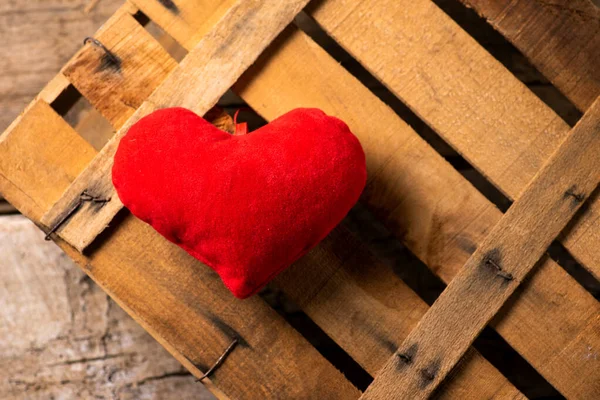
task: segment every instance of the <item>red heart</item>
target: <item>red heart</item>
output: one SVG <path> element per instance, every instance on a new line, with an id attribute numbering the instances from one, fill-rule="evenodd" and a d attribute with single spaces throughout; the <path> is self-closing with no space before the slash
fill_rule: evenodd
<path id="1" fill-rule="evenodd" d="M 280 272 L 316 245 L 341 221 L 358 199 L 366 181 L 365 155 L 359 142 L 345 123 L 316 109 L 294 109 L 254 132 L 241 136 L 234 136 L 218 129 L 191 111 L 181 108 L 158 110 L 133 125 L 122 139 L 114 159 L 113 183 L 123 204 L 136 216 L 154 227 L 160 234 L 215 270 L 236 297 L 245 298 L 256 292 Z"/>

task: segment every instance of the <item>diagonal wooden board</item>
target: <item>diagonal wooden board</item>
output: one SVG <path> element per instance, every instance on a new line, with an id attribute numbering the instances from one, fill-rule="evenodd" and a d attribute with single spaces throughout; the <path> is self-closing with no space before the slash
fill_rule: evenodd
<path id="1" fill-rule="evenodd" d="M 169 76 L 127 121 L 119 131 L 94 159 L 81 175 L 75 180 L 60 199 L 41 220 L 43 226 L 52 227 L 62 221 L 58 234 L 61 238 L 81 252 L 105 229 L 122 206 L 112 184 L 111 171 L 114 156 L 121 138 L 133 124 L 156 109 L 178 106 L 185 107 L 201 115 L 207 112 L 274 39 L 307 4 L 309 0 L 277 1 L 240 0 L 232 7 Z M 84 203 L 77 212 L 65 221 L 65 217 L 77 206 L 84 191 L 99 198 L 111 200 L 106 203 Z"/>
<path id="2" fill-rule="evenodd" d="M 340 227 L 316 250 L 308 255 L 277 283 L 318 325 L 373 376 L 417 323 L 428 307 L 387 267 L 376 261 Z M 386 142 L 386 153 L 390 153 L 399 143 L 403 143 L 408 127 L 388 108 L 307 37 L 296 29 L 287 29 L 244 75 L 253 76 L 258 73 L 260 77 L 253 90 L 243 90 L 243 98 L 251 96 L 253 105 L 269 120 L 294 107 L 316 106 L 351 123 L 352 129 L 362 140 L 372 167 L 377 152 L 366 137 L 375 136 L 374 127 L 378 127 L 377 142 Z M 68 64 L 63 71 L 70 71 L 69 78 L 94 106 L 103 109 L 107 93 L 114 93 L 115 86 L 119 86 L 113 104 L 125 100 L 130 104 L 134 90 L 147 81 L 143 73 L 148 69 L 155 68 L 154 81 L 159 80 L 157 67 L 168 63 L 161 51 L 155 51 L 141 26 L 132 30 L 132 17 L 114 16 L 95 36 L 122 58 L 123 76 L 119 79 L 102 71 L 95 73 L 102 78 L 93 79 Z M 473 349 L 455 378 L 445 383 L 444 394 L 448 398 L 522 398 L 521 394 L 496 370 Z M 194 18 L 194 12 L 198 11 L 199 0 L 185 1 L 179 0 L 177 17 L 201 32 L 207 17 Z M 179 27 L 180 23 L 169 25 L 163 21 L 172 15 L 153 0 L 138 3 L 144 13 L 161 25 Z M 86 47 L 72 60 L 75 64 L 95 69 L 99 60 L 97 49 Z M 128 112 L 127 107 L 116 107 L 107 117 L 117 128 L 122 114 Z M 342 245 L 351 248 L 354 255 L 341 264 L 339 249 Z M 378 299 L 385 296 L 402 302 L 402 307 L 384 306 Z M 219 5 L 205 1 L 201 10 L 208 16 Z M 129 41 L 135 41 L 136 54 L 129 54 Z M 364 265 L 369 265 L 369 279 L 357 272 L 365 270 Z M 423 155 L 414 147 L 410 154 L 418 159 Z M 134 98 L 140 105 L 145 99 L 136 92 Z M 196 45 L 183 38 L 191 50 Z M 162 81 L 168 72 L 162 71 Z M 393 136 L 394 146 L 388 139 Z M 348 272 L 337 271 L 341 267 Z M 333 273 L 337 278 L 329 280 Z"/>
<path id="3" fill-rule="evenodd" d="M 518 0 L 460 0 L 466 5 L 474 9 L 491 25 L 512 43 L 563 93 L 569 98 L 579 110 L 585 111 L 600 93 L 600 28 L 600 8 L 590 0 L 564 0 L 542 1 Z"/>
<path id="4" fill-rule="evenodd" d="M 362 199 L 413 252 L 448 284 L 474 250 L 503 214 L 404 124 L 389 117 L 390 111 L 377 107 L 369 95 L 343 79 L 340 64 L 326 62 L 315 45 L 299 46 L 293 44 L 271 46 L 233 89 L 266 119 L 274 118 L 294 107 L 317 105 L 328 113 L 347 121 L 366 149 L 371 181 Z M 585 355 L 596 350 L 599 305 L 596 300 L 588 293 L 555 262 L 547 257 L 491 325 L 558 390 L 569 398 L 588 398 L 598 392 L 598 369 L 593 358 Z M 350 266 L 364 261 L 349 260 L 339 273 L 332 275 L 331 252 L 322 251 L 316 261 L 304 262 L 297 273 L 286 274 L 288 283 L 277 282 L 323 329 L 370 373 L 375 374 L 416 324 L 421 316 L 405 309 L 417 310 L 418 306 L 409 302 L 395 275 L 386 273 L 385 266 L 377 263 L 370 264 L 368 277 Z M 179 14 L 167 13 L 155 0 L 135 0 L 136 5 L 155 22 L 187 48 L 192 49 L 195 43 L 181 28 L 180 20 L 184 18 L 190 29 L 205 33 L 206 19 L 218 16 L 223 3 L 203 2 L 202 17 L 198 17 L 198 0 L 178 0 Z M 425 31 L 447 31 L 451 37 L 442 46 L 465 52 L 461 68 L 470 71 L 483 60 L 489 68 L 492 58 L 442 12 L 434 7 L 426 10 L 427 18 L 418 19 Z M 380 36 L 373 37 L 375 8 L 391 11 L 389 4 L 369 4 L 369 18 L 358 8 L 352 7 L 359 17 L 342 13 L 349 8 L 344 2 L 328 0 L 317 17 L 329 27 L 334 27 L 341 14 L 353 29 L 347 29 L 348 34 L 368 30 L 369 35 L 359 35 L 381 59 L 383 53 L 377 49 L 386 40 Z M 500 399 L 504 397 L 492 388 L 491 380 L 484 374 L 480 364 L 461 362 L 460 379 L 445 379 L 444 394 L 452 398 L 491 398 L 476 389 L 483 386 Z M 517 81 L 506 69 L 493 68 L 494 80 Z M 536 97 L 512 84 L 506 90 L 506 96 Z M 477 385 L 463 374 L 466 365 L 487 384 Z M 469 93 L 483 97 L 488 85 L 470 87 Z M 412 85 L 410 90 L 417 95 L 429 91 L 427 87 Z M 427 47 L 415 47 L 410 54 L 432 54 Z M 539 103 L 527 110 L 540 118 Z M 301 284 L 306 275 L 319 289 Z M 397 25 L 393 29 L 410 32 L 413 26 Z M 464 389 L 461 393 L 449 391 L 449 384 Z M 398 12 L 407 13 L 409 9 L 393 3 Z M 396 59 L 381 66 L 397 65 L 404 59 Z M 487 81 L 479 73 L 473 72 L 478 81 Z M 489 119 L 492 114 L 488 111 L 478 118 Z M 402 307 L 389 306 L 387 302 L 401 303 Z M 531 134 L 536 133 L 535 126 L 526 129 Z M 456 81 L 445 81 L 449 85 L 457 85 Z"/>
<path id="5" fill-rule="evenodd" d="M 408 399 L 427 398 L 444 379 L 464 354 L 475 338 L 494 316 L 539 260 L 550 244 L 571 219 L 596 187 L 600 179 L 600 99 L 597 99 L 571 133 L 475 252 L 396 352 L 388 361 L 361 398 L 366 399 L 404 398 Z"/>

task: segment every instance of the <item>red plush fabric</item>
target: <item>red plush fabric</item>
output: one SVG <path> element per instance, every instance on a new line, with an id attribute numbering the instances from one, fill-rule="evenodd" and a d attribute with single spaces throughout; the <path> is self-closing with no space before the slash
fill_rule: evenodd
<path id="1" fill-rule="evenodd" d="M 160 234 L 215 270 L 236 297 L 245 298 L 255 293 L 280 272 L 320 242 L 344 217 L 357 201 L 366 181 L 365 155 L 359 142 L 345 123 L 316 109 L 295 109 L 257 130 L 243 136 L 235 136 L 220 130 L 192 112 L 181 107 L 156 111 L 133 125 L 122 139 L 114 159 L 113 183 L 123 204 L 136 216 L 154 227 Z"/>

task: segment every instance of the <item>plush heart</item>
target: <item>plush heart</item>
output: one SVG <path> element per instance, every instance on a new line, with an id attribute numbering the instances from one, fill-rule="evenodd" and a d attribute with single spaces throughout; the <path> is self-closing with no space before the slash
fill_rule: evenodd
<path id="1" fill-rule="evenodd" d="M 215 270 L 236 298 L 245 298 L 256 292 L 280 272 L 320 242 L 344 217 L 357 201 L 366 183 L 365 155 L 359 142 L 345 123 L 316 109 L 295 109 L 257 130 L 245 135 L 235 136 L 220 130 L 192 112 L 181 107 L 156 111 L 133 125 L 122 139 L 114 160 L 113 183 L 123 204 L 135 215 L 155 228 L 160 234 Z"/>

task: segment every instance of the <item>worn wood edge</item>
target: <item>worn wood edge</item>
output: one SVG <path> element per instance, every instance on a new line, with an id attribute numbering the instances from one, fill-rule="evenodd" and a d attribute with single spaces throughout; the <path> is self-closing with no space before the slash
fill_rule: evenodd
<path id="1" fill-rule="evenodd" d="M 509 383 L 506 388 L 503 388 L 502 393 L 504 395 L 508 395 L 509 392 L 511 396 L 523 396 L 520 394 L 515 394 L 519 392 L 511 385 Z M 367 369 L 372 373 L 376 372 L 376 369 L 368 368 Z M 307 311 L 309 315 L 310 317 L 310 315 L 314 316 L 314 313 L 311 313 L 310 308 Z M 323 326 L 326 331 L 331 334 L 331 333 L 330 329 L 329 331 L 326 326 L 320 325 Z M 144 8 L 142 4 L 140 4 L 143 11 L 147 11 Z M 477 355 L 482 362 L 483 362 L 483 358 L 480 357 L 482 356 Z M 306 36 L 303 33 L 297 32 L 298 35 L 302 35 Z M 335 334 L 331 336 L 335 339 Z M 352 352 L 350 349 L 350 354 L 352 354 Z M 300 266 L 296 267 L 300 269 Z M 304 304 L 305 307 L 308 304 Z M 311 307 L 309 303 L 308 305 L 310 307 Z M 381 267 L 384 268 L 388 268 L 386 267 Z M 191 45 L 193 46 L 193 42 Z M 339 71 L 343 73 L 345 72 Z M 278 283 L 282 283 L 281 281 Z M 333 62 L 336 64 L 338 63 Z M 315 300 L 317 300 L 316 297 Z M 500 392 L 499 395 L 501 395 Z M 285 289 L 285 284 L 284 287 Z M 408 288 L 407 289 L 410 291 Z"/>
<path id="2" fill-rule="evenodd" d="M 21 212 L 39 226 L 39 219 L 43 214 L 44 207 L 49 207 L 52 203 L 46 199 L 33 200 L 29 193 L 22 190 L 11 180 L 10 176 L 6 176 L 3 167 L 0 171 L 0 186 L 2 194 L 14 204 L 18 207 Z M 318 364 L 323 372 L 327 371 L 328 379 L 339 379 L 337 390 L 341 390 L 341 392 L 353 397 L 358 395 L 358 391 L 334 368 L 323 358 L 321 358 L 313 347 L 307 342 L 273 311 L 266 305 L 258 310 L 266 310 L 268 315 L 274 316 L 274 321 L 278 321 L 281 326 L 287 328 L 279 334 L 289 335 L 287 342 L 284 337 L 280 339 L 279 347 L 291 345 L 292 343 L 301 344 L 305 347 L 314 350 L 315 354 L 318 358 Z M 58 243 L 64 251 L 74 259 L 84 270 L 89 275 L 96 281 L 120 304 L 139 322 L 146 328 L 151 324 L 147 321 L 138 313 L 126 304 L 123 303 L 119 297 L 115 297 L 115 292 L 111 290 L 111 285 L 119 286 L 117 276 L 115 281 L 108 285 L 104 281 L 98 280 L 93 269 L 93 260 L 79 253 L 72 247 L 63 241 L 57 240 Z M 68 141 L 71 150 L 79 149 L 79 147 L 84 147 L 88 150 L 81 152 L 77 152 L 84 154 L 89 151 L 94 150 L 76 134 L 69 125 L 56 114 L 55 121 L 62 121 L 62 128 L 67 136 L 73 137 L 73 141 Z M 188 359 L 186 362 L 180 358 L 186 356 L 168 340 L 153 328 L 149 329 L 150 333 L 160 341 L 162 345 L 168 344 L 167 349 L 177 351 L 173 354 L 186 366 L 189 366 L 192 362 Z M 48 167 L 55 175 L 60 176 L 66 173 L 60 167 L 69 165 L 69 159 L 61 159 L 59 156 L 57 165 Z M 215 322 L 214 333 L 218 336 L 222 336 L 224 328 L 218 326 L 218 322 Z M 45 102 L 41 101 L 38 104 L 47 112 L 53 114 L 54 112 Z M 0 153 L 10 152 L 12 147 L 0 147 Z M 241 303 L 231 297 L 232 305 L 240 305 Z M 221 284 L 214 278 L 216 284 L 220 285 L 220 292 L 226 291 Z M 141 224 L 130 217 L 130 226 L 134 221 L 139 228 Z M 31 117 L 40 123 L 44 123 L 43 119 L 34 117 Z M 35 191 L 38 189 L 30 189 L 35 186 L 35 182 L 31 182 L 29 189 Z M 232 367 L 231 362 L 223 368 L 228 369 Z M 263 301 L 259 299 L 253 299 L 261 305 Z M 217 395 L 220 393 L 218 389 L 212 388 Z M 220 351 L 213 348 L 209 352 L 216 352 Z M 46 154 L 43 154 L 41 159 L 46 160 Z M 54 136 L 50 138 L 45 138 L 45 140 L 52 140 Z M 234 354 L 232 358 L 237 358 L 238 354 Z M 284 391 L 288 389 L 283 388 L 279 390 Z M 148 232 L 148 229 L 143 229 L 144 232 Z M 100 248 L 95 254 L 102 251 Z M 73 170 L 73 165 L 68 167 Z M 301 387 L 296 386 L 296 391 Z M 40 155 L 36 159 L 40 161 Z M 214 363 L 214 359 L 208 361 Z M 199 371 L 191 370 L 192 373 Z M 216 310 L 215 315 L 220 312 Z M 101 274 L 103 271 L 96 271 Z M 14 138 L 18 135 L 10 136 Z M 93 254 L 91 257 L 96 258 Z M 277 368 L 274 364 L 273 368 Z"/>
<path id="3" fill-rule="evenodd" d="M 122 207 L 111 181 L 112 160 L 120 139 L 126 132 L 130 126 L 144 116 L 159 108 L 178 106 L 186 107 L 201 115 L 207 112 L 240 76 L 256 59 L 281 30 L 300 12 L 308 0 L 297 0 L 288 3 L 244 1 L 240 0 L 223 16 L 215 26 L 169 75 L 150 97 L 133 115 L 103 149 L 89 166 L 73 183 L 57 203 L 42 219 L 42 224 L 50 228 L 62 221 L 62 226 L 57 230 L 58 235 L 80 251 L 84 250 L 108 225 L 115 215 Z M 110 202 L 100 204 L 89 202 L 82 204 L 74 215 L 65 221 L 65 217 L 75 208 L 83 191 Z M 234 66 L 232 70 L 209 82 L 213 87 L 207 89 L 205 77 L 218 73 L 224 63 Z M 258 36 L 252 27 L 260 25 L 266 18 L 272 24 Z M 237 51 L 242 43 L 255 46 L 248 53 Z M 234 63 L 229 59 L 223 62 L 222 57 L 230 58 L 233 54 L 239 55 L 239 59 Z M 219 46 L 225 39 L 230 53 L 225 55 L 227 47 Z"/>
<path id="4" fill-rule="evenodd" d="M 571 290 L 570 296 L 575 296 L 571 299 L 578 304 L 589 304 L 593 299 L 586 293 L 577 290 L 573 292 L 574 286 L 578 286 L 572 279 L 559 272 L 562 271 L 555 263 L 550 260 L 548 260 L 544 265 L 539 272 L 541 278 L 534 281 L 540 281 L 536 285 L 542 285 L 542 287 L 548 287 L 547 277 L 552 277 L 556 279 L 557 275 L 561 275 L 561 279 L 565 279 L 569 282 L 570 292 Z M 528 359 L 533 362 L 537 369 L 542 371 L 547 377 L 549 373 L 555 385 L 556 383 L 555 377 L 565 375 L 551 362 L 545 360 L 537 362 L 535 357 L 529 354 Z M 516 331 L 514 323 L 505 323 L 505 319 L 511 320 L 510 314 L 511 316 L 510 310 L 506 310 L 505 317 L 494 324 L 499 331 L 506 337 L 510 333 Z M 442 271 L 441 277 L 448 282 L 454 272 L 451 271 Z M 393 218 L 387 217 L 388 226 L 397 226 L 397 224 Z M 523 354 L 524 346 L 518 343 L 516 348 Z M 569 342 L 564 345 L 571 348 L 577 344 L 574 342 Z M 489 217 L 495 216 L 500 213 L 495 208 Z M 169 27 L 168 22 L 161 26 L 169 33 Z M 530 296 L 528 291 L 526 289 L 524 297 L 524 302 Z M 423 258 L 422 252 L 419 257 L 427 263 L 430 261 L 427 257 Z M 184 47 L 188 39 L 184 38 L 183 37 L 180 42 Z M 254 106 L 256 110 L 260 110 L 259 103 L 258 101 Z M 581 331 L 580 337 L 585 337 L 585 335 L 589 335 L 589 332 L 585 333 Z M 136 0 L 142 7 L 143 0 Z M 149 8 L 152 2 L 146 2 Z M 397 228 L 393 230 L 399 235 Z M 439 276 L 441 271 L 436 271 Z M 567 324 L 564 329 L 569 329 Z M 563 304 L 560 308 L 566 308 Z M 534 292 L 530 295 L 535 297 Z M 544 292 L 546 296 L 550 293 Z M 532 316 L 538 315 L 540 314 L 532 314 Z M 412 245 L 408 242 L 409 247 Z M 570 320 L 569 324 L 573 322 Z M 552 372 L 550 374 L 549 368 Z M 523 307 L 518 307 L 522 309 Z M 563 337 L 563 342 L 565 341 Z"/>
<path id="5" fill-rule="evenodd" d="M 65 75 L 61 71 L 54 76 L 40 92 L 25 108 L 20 114 L 0 135 L 0 142 L 18 125 L 23 115 L 38 101 L 42 100 L 51 105 L 65 89 L 66 90 L 71 83 Z M 136 6 L 127 0 L 113 15 L 111 18 L 115 18 L 123 13 L 128 13 L 132 15 L 139 11 Z M 79 54 L 84 49 L 82 48 L 64 65 L 67 66 L 76 60 Z M 99 29 L 103 29 L 102 25 Z"/>
<path id="6" fill-rule="evenodd" d="M 464 5 L 473 9 L 525 55 L 536 68 L 547 78 L 581 111 L 585 111 L 592 103 L 596 96 L 600 95 L 600 77 L 598 73 L 597 63 L 600 59 L 598 48 L 591 45 L 600 43 L 600 9 L 590 0 L 576 2 L 569 0 L 563 0 L 552 3 L 523 1 L 506 3 L 477 0 L 461 0 Z M 561 32 L 577 36 L 578 42 L 564 42 Z M 574 48 L 580 49 L 578 58 L 563 54 L 568 49 Z M 532 18 L 523 18 L 527 8 Z M 597 55 L 595 64 L 593 54 Z M 567 74 L 574 78 L 568 80 Z M 551 41 L 546 35 L 552 35 Z"/>
<path id="7" fill-rule="evenodd" d="M 179 351 L 138 314 L 125 303 L 108 288 L 100 282 L 95 279 L 93 275 L 86 271 L 87 267 L 87 261 L 83 258 L 79 252 L 62 240 L 58 240 L 57 245 L 77 263 L 100 288 L 106 293 L 129 315 L 147 332 L 179 362 L 195 377 L 199 380 L 205 373 L 198 369 L 184 354 Z M 205 386 L 218 400 L 229 400 L 229 397 L 216 386 L 208 377 L 197 383 Z"/>
<path id="8" fill-rule="evenodd" d="M 446 115 L 441 124 L 440 115 L 434 110 L 457 109 L 456 105 L 451 102 L 454 97 L 446 96 L 458 90 L 450 78 L 442 86 L 438 83 L 433 87 L 427 70 L 421 67 L 422 63 L 414 67 L 423 90 L 417 92 L 404 81 L 394 81 L 393 75 L 384 76 L 373 68 L 371 70 L 387 87 L 399 97 L 461 154 L 506 196 L 514 199 L 529 181 L 568 132 L 569 126 L 526 87 L 517 80 L 436 6 L 430 1 L 419 0 L 413 5 L 431 4 L 428 8 L 431 19 L 435 13 L 448 29 L 444 34 L 453 35 L 447 47 L 460 44 L 460 60 L 465 65 L 465 57 L 472 57 L 474 66 L 489 65 L 491 70 L 503 72 L 493 75 L 482 73 L 463 82 L 467 86 L 471 81 L 484 82 L 506 82 L 503 88 L 497 90 L 498 96 L 485 85 L 474 103 L 492 95 L 496 98 L 505 98 L 510 95 L 506 102 L 494 105 L 494 109 L 482 110 L 479 117 L 459 122 L 454 121 L 469 113 Z M 596 197 L 591 201 L 582 216 L 566 231 L 561 240 L 577 261 L 589 271 L 596 279 L 600 279 L 600 257 L 590 250 L 600 245 L 600 235 L 593 234 L 600 216 L 600 200 Z M 359 36 L 347 32 L 332 32 L 338 29 L 335 17 L 348 12 L 343 0 L 331 0 L 311 4 L 307 10 L 334 38 L 360 61 L 366 51 L 360 44 L 348 45 Z M 429 104 L 442 104 L 446 107 L 432 107 L 427 104 L 415 104 L 423 96 L 432 97 Z M 432 62 L 428 65 L 439 66 L 436 71 L 447 69 L 443 64 Z M 400 24 L 392 29 L 408 35 Z M 521 124 L 510 122 L 518 113 Z M 505 110 L 513 99 L 518 107 L 510 106 L 510 111 Z M 396 7 L 388 7 L 387 12 L 397 11 L 401 3 Z M 493 134 L 499 132 L 512 132 L 511 136 Z M 399 62 L 403 67 L 400 72 L 413 68 Z M 382 59 L 392 62 L 382 50 Z M 497 128 L 506 124 L 506 128 L 501 131 Z M 524 126 L 527 135 L 521 134 Z M 368 70 L 370 66 L 363 60 Z M 470 105 L 461 104 L 469 109 Z M 462 69 L 468 71 L 468 65 Z M 418 92 L 421 96 L 412 96 Z"/>
<path id="9" fill-rule="evenodd" d="M 26 107 L 21 113 L 7 128 L 0 136 L 0 142 L 11 133 L 20 122 L 22 118 L 38 101 L 42 100 L 50 104 L 70 85 L 70 83 L 65 76 L 60 73 L 59 72 L 42 90 Z"/>
<path id="10" fill-rule="evenodd" d="M 363 395 L 362 399 L 404 398 L 408 399 L 427 398 L 435 390 L 461 358 L 477 336 L 496 314 L 543 255 L 549 245 L 571 219 L 600 181 L 600 175 L 597 171 L 600 161 L 600 98 L 592 106 L 514 204 L 502 218 L 421 320 L 397 352 L 388 362 Z M 526 249 L 526 254 L 518 252 Z"/>
<path id="11" fill-rule="evenodd" d="M 515 390 L 516 392 L 516 389 L 509 384 L 506 386 L 509 386 L 503 390 L 510 390 L 508 391 Z M 484 362 L 482 357 L 481 359 L 481 356 L 477 356 L 479 357 L 478 362 Z M 373 373 L 376 372 L 372 370 L 371 372 Z M 508 387 L 512 387 L 512 389 L 509 389 Z"/>

